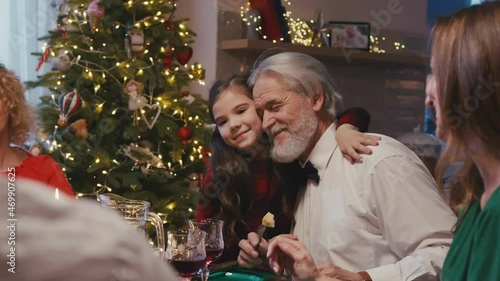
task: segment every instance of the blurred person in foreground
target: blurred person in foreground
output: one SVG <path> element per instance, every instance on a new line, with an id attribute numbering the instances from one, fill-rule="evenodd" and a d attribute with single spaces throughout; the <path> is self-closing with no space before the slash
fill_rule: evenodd
<path id="1" fill-rule="evenodd" d="M 447 144 L 438 164 L 438 182 L 442 183 L 445 172 L 452 162 L 463 159 L 464 163 L 451 180 L 450 204 L 455 211 L 459 213 L 459 218 L 454 230 L 454 239 L 443 267 L 442 281 L 451 281 L 500 280 L 500 116 L 500 40 L 500 2 L 488 2 L 461 10 L 450 16 L 440 19 L 433 28 L 432 39 L 431 75 L 426 88 L 426 105 L 435 111 L 436 135 Z"/>
<path id="2" fill-rule="evenodd" d="M 179 280 L 175 272 L 166 262 L 155 256 L 146 239 L 113 210 L 103 207 L 95 202 L 83 200 L 72 200 L 65 196 L 54 198 L 52 187 L 28 179 L 11 178 L 0 178 L 0 199 L 4 202 L 16 202 L 11 208 L 2 207 L 0 211 L 0 219 L 4 224 L 0 229 L 0 260 L 3 265 L 0 275 L 0 280 L 36 281 L 108 281 Z"/>

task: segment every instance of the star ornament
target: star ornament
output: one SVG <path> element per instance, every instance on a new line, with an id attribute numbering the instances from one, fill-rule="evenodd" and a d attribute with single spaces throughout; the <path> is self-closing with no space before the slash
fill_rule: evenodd
<path id="1" fill-rule="evenodd" d="M 321 11 L 322 10 L 317 10 L 316 13 L 316 21 L 306 22 L 309 27 L 313 32 L 313 36 L 311 42 L 311 46 L 316 46 L 320 47 L 322 46 L 326 46 L 330 47 L 330 41 L 327 34 L 329 31 L 328 27 L 324 24 L 323 15 Z"/>

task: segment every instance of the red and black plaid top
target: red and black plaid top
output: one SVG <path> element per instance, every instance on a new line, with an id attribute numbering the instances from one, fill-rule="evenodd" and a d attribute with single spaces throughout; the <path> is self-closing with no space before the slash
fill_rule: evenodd
<path id="1" fill-rule="evenodd" d="M 247 233 L 257 230 L 262 221 L 263 217 L 268 211 L 276 215 L 275 220 L 276 226 L 272 229 L 266 230 L 266 237 L 270 238 L 280 234 L 290 233 L 291 220 L 281 213 L 281 195 L 276 193 L 278 190 L 277 183 L 271 179 L 269 161 L 264 161 L 257 163 L 252 163 L 251 167 L 251 172 L 254 177 L 255 185 L 255 191 L 252 206 L 252 211 L 245 212 L 242 220 L 247 224 L 245 228 L 239 231 L 242 238 L 245 238 Z M 209 191 L 213 177 L 212 167 L 209 165 L 204 178 L 199 202 L 197 207 L 196 218 L 210 218 L 219 216 L 220 208 L 220 201 L 216 198 L 216 194 L 213 190 Z M 216 262 L 221 262 L 229 260 L 236 260 L 239 251 L 238 244 L 239 241 L 229 241 L 229 237 L 225 237 L 225 248 L 222 257 Z"/>

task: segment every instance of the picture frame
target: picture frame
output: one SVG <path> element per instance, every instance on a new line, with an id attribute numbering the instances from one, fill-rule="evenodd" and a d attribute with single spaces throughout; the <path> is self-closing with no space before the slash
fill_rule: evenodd
<path id="1" fill-rule="evenodd" d="M 363 50 L 369 50 L 370 42 L 370 32 L 371 28 L 369 22 L 352 22 L 334 21 L 330 21 L 328 25 L 330 32 L 330 46 L 334 48 L 343 48 Z"/>

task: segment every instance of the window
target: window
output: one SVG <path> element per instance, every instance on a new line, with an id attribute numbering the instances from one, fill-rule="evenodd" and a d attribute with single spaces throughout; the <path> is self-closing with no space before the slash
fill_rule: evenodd
<path id="1" fill-rule="evenodd" d="M 0 24 L 4 31 L 4 36 L 0 42 L 0 63 L 2 63 L 9 69 L 13 71 L 19 76 L 21 81 L 35 80 L 40 73 L 35 72 L 38 62 L 38 57 L 31 55 L 34 52 L 41 52 L 44 41 L 38 41 L 38 38 L 48 34 L 48 30 L 53 28 L 57 14 L 57 9 L 51 6 L 51 0 L 19 0 L 17 1 L 4 1 L 0 14 Z M 39 101 L 40 96 L 48 91 L 42 88 L 38 88 L 26 93 L 26 98 L 31 104 L 36 105 Z M 40 71 L 47 71 L 47 67 L 44 68 Z"/>

